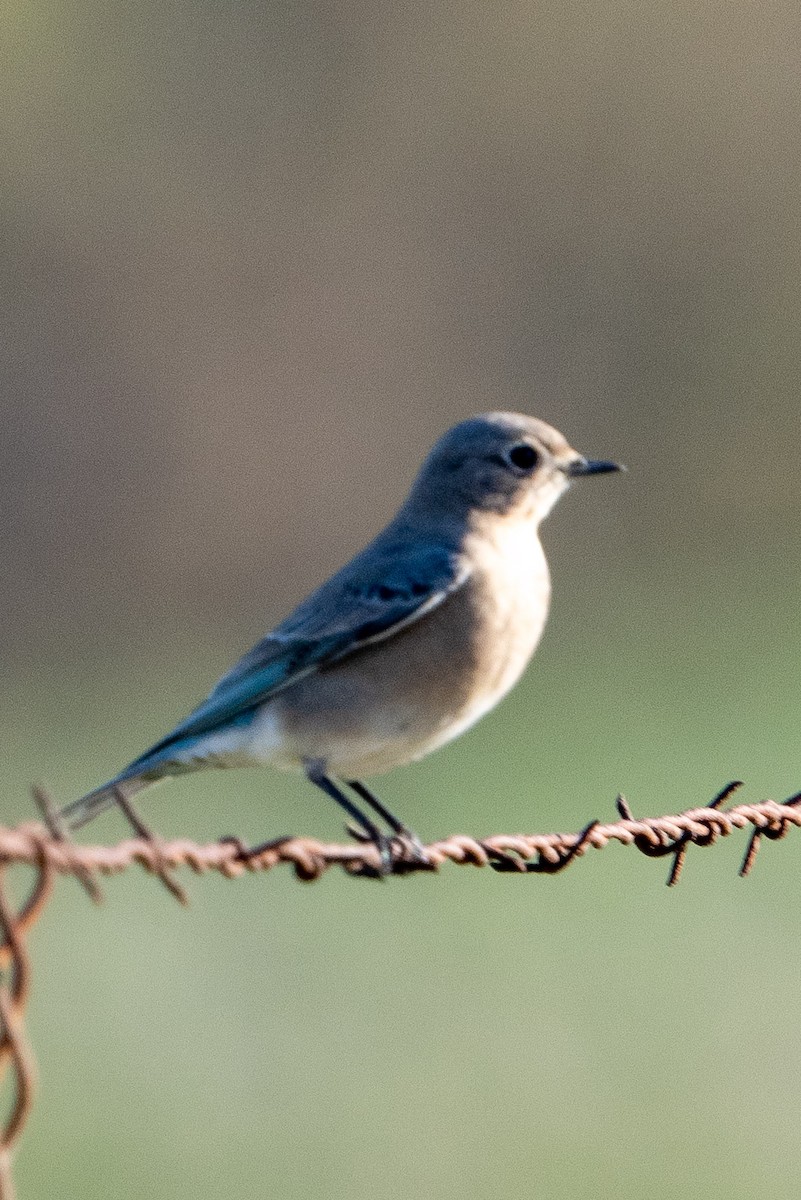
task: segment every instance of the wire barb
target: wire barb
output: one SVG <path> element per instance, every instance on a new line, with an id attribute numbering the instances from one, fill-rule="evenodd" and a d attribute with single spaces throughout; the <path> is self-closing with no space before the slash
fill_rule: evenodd
<path id="1" fill-rule="evenodd" d="M 40 785 L 33 785 L 31 789 L 34 801 L 39 809 L 46 826 L 51 835 L 56 841 L 65 842 L 70 842 L 69 831 L 61 816 L 60 811 L 53 801 L 48 792 Z M 89 871 L 79 867 L 74 874 L 94 903 L 100 905 L 103 901 L 103 893 Z"/>
<path id="2" fill-rule="evenodd" d="M 178 902 L 185 906 L 189 903 L 186 891 L 171 876 L 160 852 L 160 844 L 158 838 L 142 819 L 121 787 L 114 787 L 113 792 L 116 802 L 136 834 L 153 847 L 153 862 L 150 868 L 152 872 L 162 883 Z"/>
<path id="3" fill-rule="evenodd" d="M 746 877 L 750 874 L 760 848 L 762 836 L 774 841 L 784 838 L 789 831 L 792 824 L 785 816 L 762 827 L 755 827 L 749 841 L 739 873 L 741 877 Z M 784 803 L 784 807 L 794 808 L 801 804 L 801 791 L 787 799 Z"/>
<path id="4" fill-rule="evenodd" d="M 633 839 L 634 846 L 646 856 L 656 858 L 673 854 L 673 863 L 666 882 L 668 887 L 674 887 L 680 879 L 689 845 L 694 844 L 703 847 L 712 845 L 723 831 L 727 833 L 731 831 L 714 821 L 708 825 L 706 833 L 685 829 L 675 837 L 665 835 L 664 831 L 657 829 L 658 839 L 654 841 L 650 829 L 648 833 L 636 835 Z M 706 806 L 707 810 L 719 810 L 728 798 L 742 786 L 742 781 L 736 780 L 727 784 Z M 622 795 L 617 795 L 616 804 L 619 813 L 626 821 L 635 821 L 630 806 Z M 648 824 L 655 828 L 656 823 L 652 821 Z"/>

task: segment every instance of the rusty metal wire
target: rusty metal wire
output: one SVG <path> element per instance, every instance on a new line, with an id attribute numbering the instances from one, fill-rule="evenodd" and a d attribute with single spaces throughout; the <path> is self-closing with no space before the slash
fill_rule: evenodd
<path id="1" fill-rule="evenodd" d="M 13 1100 L 4 1126 L 0 1131 L 0 1200 L 14 1200 L 15 1193 L 11 1171 L 13 1153 L 31 1109 L 35 1076 L 35 1064 L 24 1032 L 24 1015 L 30 992 L 30 961 L 25 942 L 25 933 L 36 921 L 47 903 L 53 886 L 54 871 L 43 853 L 33 865 L 37 868 L 37 875 L 29 896 L 18 912 L 14 912 L 7 895 L 5 863 L 0 864 L 0 927 L 4 941 L 0 949 L 0 964 L 8 974 L 0 983 L 0 1083 L 11 1069 L 13 1076 Z"/>
<path id="2" fill-rule="evenodd" d="M 460 833 L 419 848 L 398 836 L 392 842 L 392 875 L 437 870 L 447 861 L 458 865 L 489 866 L 500 872 L 555 874 L 592 849 L 601 849 L 612 842 L 633 846 L 648 857 L 673 856 L 674 863 L 667 883 L 676 884 L 689 846 L 709 847 L 735 831 L 750 826 L 753 830 L 740 873 L 749 874 L 762 839 L 777 840 L 801 824 L 801 792 L 782 803 L 768 800 L 721 809 L 740 783 L 731 783 L 706 806 L 671 815 L 636 819 L 622 796 L 616 801 L 622 818 L 614 823 L 593 822 L 579 833 L 501 834 L 479 839 Z M 314 881 L 335 865 L 352 875 L 375 877 L 382 873 L 379 853 L 372 843 L 327 844 L 308 837 L 283 837 L 248 850 L 236 838 L 203 845 L 184 839 L 164 841 L 139 824 L 140 836 L 109 846 L 78 845 L 34 822 L 11 828 L 0 827 L 0 863 L 44 864 L 56 874 L 67 874 L 94 881 L 98 875 L 114 875 L 137 863 L 166 881 L 175 895 L 180 892 L 168 873 L 185 866 L 198 873 L 215 871 L 234 878 L 248 871 L 266 871 L 281 865 L 290 866 L 301 880 Z"/>
<path id="3" fill-rule="evenodd" d="M 250 849 L 233 837 L 202 846 L 186 839 L 165 841 L 150 831 L 127 802 L 123 809 L 137 836 L 112 846 L 79 845 L 71 841 L 48 794 L 38 787 L 33 792 L 45 823 L 30 822 L 14 828 L 0 827 L 0 1010 L 0 1084 L 11 1071 L 13 1094 L 9 1114 L 0 1129 L 0 1200 L 15 1200 L 10 1162 L 31 1106 L 36 1069 L 24 1033 L 23 1019 L 30 990 L 30 964 L 24 937 L 47 905 L 56 875 L 73 875 L 97 903 L 102 898 L 96 877 L 118 873 L 137 863 L 158 878 L 177 900 L 186 903 L 186 893 L 173 877 L 174 870 L 187 866 L 197 873 L 215 871 L 230 877 L 287 865 L 301 881 L 314 881 L 336 865 L 352 876 L 371 877 L 437 870 L 447 862 L 522 874 L 556 874 L 594 849 L 601 849 L 613 842 L 633 846 L 647 857 L 672 858 L 668 886 L 677 884 L 690 845 L 708 847 L 737 830 L 752 829 L 739 874 L 749 875 L 763 840 L 779 840 L 801 825 L 801 792 L 780 803 L 768 800 L 753 804 L 722 808 L 741 784 L 733 781 L 707 805 L 673 815 L 636 819 L 622 795 L 616 801 L 620 820 L 606 825 L 595 820 L 578 833 L 495 835 L 480 839 L 458 834 L 423 847 L 400 835 L 392 840 L 389 873 L 385 859 L 372 843 L 327 844 L 308 837 L 282 837 Z M 35 869 L 35 882 L 26 900 L 15 912 L 7 894 L 6 873 L 12 863 Z"/>

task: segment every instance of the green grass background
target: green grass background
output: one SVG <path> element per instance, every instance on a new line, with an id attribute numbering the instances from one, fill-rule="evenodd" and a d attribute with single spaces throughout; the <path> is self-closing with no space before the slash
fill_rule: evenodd
<path id="1" fill-rule="evenodd" d="M 65 880 L 31 940 L 36 978 L 28 1025 L 42 1070 L 36 1107 L 17 1162 L 19 1195 L 206 1197 L 246 1196 L 475 1198 L 523 1191 L 560 1197 L 794 1197 L 801 1157 L 793 1132 L 801 1057 L 793 1031 L 798 977 L 798 844 L 795 838 L 766 848 L 748 882 L 735 876 L 745 842 L 742 835 L 710 851 L 691 851 L 680 887 L 665 889 L 666 866 L 613 846 L 557 878 L 517 877 L 465 869 L 377 884 L 331 875 L 307 887 L 283 871 L 233 882 L 187 877 L 192 907 L 182 911 L 153 880 L 135 871 L 106 883 L 106 905 L 95 911 L 77 886 Z M 689 610 L 644 577 L 583 591 L 573 587 L 557 585 L 556 615 L 533 667 L 516 694 L 469 735 L 425 762 L 386 778 L 381 794 L 428 838 L 447 833 L 574 829 L 592 817 L 611 817 L 616 789 L 624 790 L 637 813 L 669 812 L 706 802 L 730 777 L 747 779 L 743 798 L 782 797 L 801 784 L 794 732 L 798 710 L 792 599 L 763 593 L 771 623 L 762 621 L 714 574 Z M 171 638 L 173 654 L 93 662 L 5 693 L 6 779 L 18 783 L 18 818 L 29 812 L 21 783 L 58 758 L 58 789 L 66 798 L 96 780 L 170 721 L 224 651 L 210 636 L 194 645 Z M 300 780 L 265 770 L 204 774 L 156 789 L 142 806 L 163 834 L 268 836 L 291 830 L 338 837 L 338 814 Z M 111 814 L 91 827 L 91 837 L 114 840 L 123 830 Z"/>

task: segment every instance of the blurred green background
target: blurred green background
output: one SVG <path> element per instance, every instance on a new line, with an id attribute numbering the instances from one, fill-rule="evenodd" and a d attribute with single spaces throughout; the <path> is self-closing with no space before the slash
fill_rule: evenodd
<path id="1" fill-rule="evenodd" d="M 576 487 L 544 529 L 554 580 L 553 618 L 532 669 L 511 699 L 456 745 L 384 781 L 380 794 L 425 836 L 573 828 L 611 813 L 618 788 L 642 815 L 700 805 L 732 777 L 746 779 L 745 799 L 780 798 L 800 787 L 798 641 L 799 213 L 799 11 L 793 3 L 562 3 L 147 2 L 10 3 L 3 8 L 3 355 L 2 790 L 8 823 L 29 817 L 28 782 L 44 778 L 65 801 L 101 781 L 181 717 L 231 661 L 375 531 L 396 506 L 430 441 L 458 418 L 492 408 L 523 409 L 557 424 L 584 453 L 625 460 L 629 475 Z M 40 1094 L 16 1164 L 20 1196 L 104 1197 L 480 1198 L 522 1191 L 554 1197 L 797 1197 L 801 1152 L 793 1135 L 801 1062 L 794 1026 L 798 1002 L 798 841 L 768 847 L 747 884 L 735 877 L 745 838 L 690 856 L 680 888 L 667 891 L 663 866 L 614 847 L 555 880 L 463 870 L 373 885 L 332 875 L 309 888 L 280 873 L 235 882 L 191 879 L 188 912 L 137 872 L 109 882 L 102 911 L 66 880 L 32 939 L 36 979 L 29 1026 L 40 1064 Z M 177 781 L 144 801 L 144 814 L 166 835 L 342 834 L 337 812 L 299 780 L 265 771 L 212 774 Z M 125 827 L 110 813 L 86 835 L 113 842 Z"/>

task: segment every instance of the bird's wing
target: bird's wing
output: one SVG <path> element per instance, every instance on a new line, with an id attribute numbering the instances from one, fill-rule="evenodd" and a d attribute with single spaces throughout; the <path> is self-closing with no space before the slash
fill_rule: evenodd
<path id="1" fill-rule="evenodd" d="M 177 741 L 202 735 L 243 717 L 274 694 L 307 675 L 340 660 L 370 644 L 388 638 L 433 610 L 464 583 L 470 572 L 455 553 L 440 547 L 395 547 L 391 544 L 364 552 L 308 598 L 288 618 L 244 656 L 217 684 L 210 694 L 181 724 L 126 769 L 126 776 Z"/>

